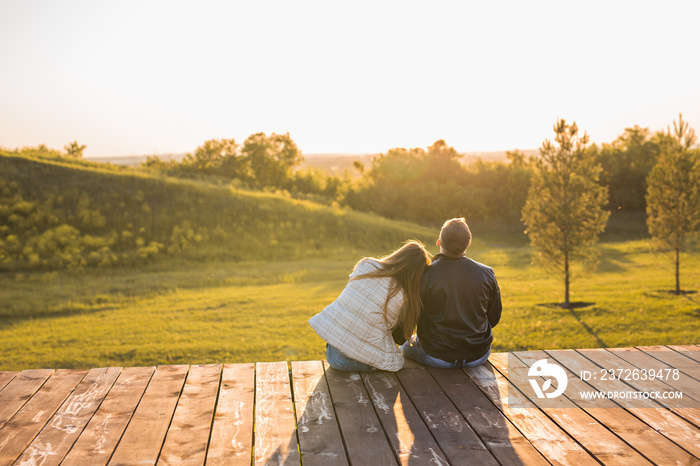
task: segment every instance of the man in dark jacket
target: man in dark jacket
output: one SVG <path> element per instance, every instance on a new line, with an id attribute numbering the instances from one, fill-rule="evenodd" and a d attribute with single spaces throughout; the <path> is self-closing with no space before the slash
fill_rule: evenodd
<path id="1" fill-rule="evenodd" d="M 463 217 L 446 221 L 442 228 L 437 244 L 440 248 L 440 254 L 436 255 L 424 275 L 421 286 L 423 309 L 416 334 L 400 348 L 405 356 L 433 367 L 473 367 L 484 363 L 488 359 L 493 338 L 492 329 L 500 320 L 502 309 L 500 290 L 493 269 L 464 256 L 471 243 L 471 232 Z"/>

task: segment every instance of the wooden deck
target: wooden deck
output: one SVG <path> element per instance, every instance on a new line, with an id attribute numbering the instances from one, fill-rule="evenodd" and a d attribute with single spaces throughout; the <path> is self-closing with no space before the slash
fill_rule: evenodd
<path id="1" fill-rule="evenodd" d="M 27 370 L 19 372 L 0 372 L 0 465 L 21 464 L 97 465 L 102 464 L 236 464 L 371 465 L 398 464 L 433 465 L 482 464 L 486 465 L 605 464 L 700 464 L 700 399 L 700 346 L 689 345 L 584 351 L 499 353 L 492 355 L 487 365 L 471 369 L 433 370 L 412 362 L 399 373 L 342 373 L 329 368 L 323 361 L 285 362 L 221 365 L 106 368 L 87 370 Z M 568 370 L 568 391 L 550 406 L 520 388 L 529 365 L 546 357 Z M 589 403 L 572 394 L 584 389 L 610 390 L 613 385 L 618 389 L 684 391 L 684 407 L 662 400 L 624 407 L 609 399 Z M 581 380 L 580 372 L 585 363 L 612 369 L 626 365 L 654 370 L 678 369 L 679 378 L 619 381 Z"/>

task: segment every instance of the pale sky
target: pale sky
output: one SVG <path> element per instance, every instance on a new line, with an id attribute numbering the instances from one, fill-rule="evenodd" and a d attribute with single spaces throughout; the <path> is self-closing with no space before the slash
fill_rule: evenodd
<path id="1" fill-rule="evenodd" d="M 294 1 L 0 0 L 0 147 L 12 148 L 42 144 L 58 149 L 74 139 L 87 146 L 85 157 L 191 152 L 209 138 L 234 138 L 239 144 L 255 131 L 289 133 L 303 153 L 378 153 L 394 147 L 426 147 L 441 138 L 461 152 L 534 149 L 553 136 L 552 127 L 558 117 L 575 122 L 598 143 L 613 141 L 627 126 L 639 125 L 655 131 L 670 126 L 680 113 L 700 134 L 700 1 L 420 1 Z"/>

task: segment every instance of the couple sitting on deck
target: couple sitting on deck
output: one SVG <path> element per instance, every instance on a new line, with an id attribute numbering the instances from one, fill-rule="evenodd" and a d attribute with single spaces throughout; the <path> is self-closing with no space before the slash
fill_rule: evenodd
<path id="1" fill-rule="evenodd" d="M 326 343 L 326 357 L 330 366 L 339 370 L 349 371 L 400 370 L 404 364 L 404 356 L 432 367 L 445 368 L 478 366 L 488 360 L 493 337 L 492 329 L 500 319 L 502 308 L 499 286 L 491 268 L 467 258 L 464 254 L 471 243 L 471 233 L 463 217 L 445 221 L 437 243 L 441 252 L 432 259 L 422 244 L 413 240 L 383 259 L 365 258 L 357 263 L 345 288 L 338 298 L 321 312 L 310 319 L 309 324 Z M 417 326 L 417 335 L 411 334 Z"/>

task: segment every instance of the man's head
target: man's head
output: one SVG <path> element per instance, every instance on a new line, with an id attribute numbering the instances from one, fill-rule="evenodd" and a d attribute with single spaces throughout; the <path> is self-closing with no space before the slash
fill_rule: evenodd
<path id="1" fill-rule="evenodd" d="M 464 218 L 454 218 L 445 222 L 441 230 L 437 245 L 440 246 L 443 253 L 449 256 L 458 257 L 463 256 L 470 245 L 472 236 L 469 228 Z"/>

